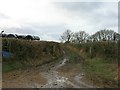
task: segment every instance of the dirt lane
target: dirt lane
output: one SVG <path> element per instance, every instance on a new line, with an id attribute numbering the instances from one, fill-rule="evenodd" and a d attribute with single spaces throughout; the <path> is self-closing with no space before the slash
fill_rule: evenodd
<path id="1" fill-rule="evenodd" d="M 48 80 L 47 84 L 43 85 L 36 85 L 39 89 L 40 87 L 45 88 L 67 88 L 71 87 L 76 88 L 89 88 L 87 87 L 92 88 L 94 87 L 90 85 L 88 85 L 85 83 L 80 81 L 80 78 L 82 78 L 82 76 L 78 75 L 75 76 L 74 79 L 76 83 L 74 83 L 68 80 L 68 78 L 66 77 L 60 76 L 58 73 L 60 72 L 57 72 L 57 68 L 58 69 L 65 65 L 68 60 L 66 56 L 64 59 L 57 64 L 55 65 L 51 68 L 49 68 L 49 70 L 45 72 L 44 73 L 43 71 L 41 75 Z"/>
<path id="2" fill-rule="evenodd" d="M 64 76 L 59 74 L 62 73 L 57 70 L 59 69 L 66 65 L 66 64 L 69 59 L 67 57 L 63 57 L 65 58 L 57 63 L 54 63 L 37 67 L 30 69 L 30 68 L 26 70 L 20 70 L 7 73 L 6 72 L 3 76 L 3 87 L 12 88 L 10 87 L 15 88 L 93 88 L 93 86 L 91 85 L 86 84 L 85 82 L 81 81 L 81 78 L 83 78 L 82 74 L 77 74 L 77 75 L 73 77 L 73 81 L 70 81 L 68 76 Z M 71 66 L 71 68 L 74 68 L 74 66 Z"/>

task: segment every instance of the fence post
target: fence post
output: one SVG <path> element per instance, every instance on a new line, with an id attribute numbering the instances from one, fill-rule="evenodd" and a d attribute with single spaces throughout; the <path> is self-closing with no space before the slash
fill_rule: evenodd
<path id="1" fill-rule="evenodd" d="M 91 56 L 91 45 L 90 47 L 90 58 Z"/>

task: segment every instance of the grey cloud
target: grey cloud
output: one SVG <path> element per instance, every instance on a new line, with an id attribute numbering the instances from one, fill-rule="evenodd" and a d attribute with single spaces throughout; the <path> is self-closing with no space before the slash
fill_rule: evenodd
<path id="1" fill-rule="evenodd" d="M 118 15 L 116 7 L 109 7 L 114 5 L 112 3 L 98 2 L 56 2 L 54 4 L 59 11 L 59 9 L 64 10 L 66 10 L 68 13 L 65 14 L 71 14 L 70 17 L 71 15 L 70 19 L 75 19 L 77 23 L 83 22 L 81 21 L 81 18 L 86 21 L 86 26 L 82 26 L 85 28 L 82 28 L 88 32 L 88 33 L 95 32 L 98 30 L 106 28 L 111 29 L 111 28 L 115 29 L 117 26 Z M 8 30 L 13 31 L 12 33 L 27 34 L 38 35 L 44 40 L 52 39 L 55 40 L 59 40 L 61 34 L 67 29 L 68 29 L 72 29 L 68 27 L 68 28 L 65 27 L 66 22 L 64 20 L 63 23 L 59 25 L 43 25 L 39 23 L 35 23 L 31 22 L 27 23 L 22 23 L 21 28 L 11 28 Z M 0 14 L 0 18 L 3 17 L 5 18 L 5 16 Z M 77 20 L 75 18 L 77 15 L 78 19 L 80 18 L 80 20 Z M 103 12 L 99 10 L 103 9 Z M 104 12 L 106 13 L 103 13 Z"/>
<path id="2" fill-rule="evenodd" d="M 64 9 L 69 11 L 76 12 L 82 11 L 83 12 L 89 12 L 90 13 L 92 11 L 96 10 L 96 8 L 99 8 L 105 3 L 101 2 L 59 2 L 55 3 L 56 7 Z"/>
<path id="3" fill-rule="evenodd" d="M 22 27 L 25 28 L 23 27 L 28 27 L 32 29 L 34 29 L 35 32 L 33 33 L 50 33 L 48 32 L 56 33 L 54 32 L 60 33 L 60 32 L 65 30 L 66 28 L 65 29 L 64 24 L 60 25 L 42 25 L 38 23 L 26 23 L 28 24 L 23 24 Z"/>
<path id="4" fill-rule="evenodd" d="M 14 28 L 9 28 L 5 29 L 5 33 L 12 33 L 19 34 L 23 34 L 28 35 L 26 34 L 34 35 L 35 34 L 34 29 L 33 29 L 29 27 L 16 28 L 18 27 Z"/>
<path id="5" fill-rule="evenodd" d="M 2 13 L 0 13 L 0 19 L 9 19 L 10 17 Z"/>
<path id="6" fill-rule="evenodd" d="M 51 42 L 51 40 L 55 41 L 59 41 L 60 37 L 61 34 L 59 33 L 54 33 L 52 32 L 50 33 L 51 32 L 47 33 L 41 34 L 41 40 L 50 40 Z"/>
<path id="7" fill-rule="evenodd" d="M 59 33 L 55 32 L 57 33 L 48 33 L 48 35 L 49 35 L 57 40 L 59 40 L 61 35 L 61 33 Z"/>
<path id="8" fill-rule="evenodd" d="M 35 34 L 34 29 L 33 29 L 29 27 L 24 27 L 21 29 L 16 29 L 17 32 L 23 34 L 29 34 L 34 35 Z"/>
<path id="9" fill-rule="evenodd" d="M 63 26 L 65 25 L 51 26 L 44 25 L 46 26 L 39 25 L 38 23 L 37 23 L 25 23 L 20 26 L 23 28 L 9 28 L 4 32 L 14 33 L 19 34 L 23 34 L 27 35 L 28 34 L 33 35 L 37 35 L 38 36 L 43 40 L 51 40 L 58 41 L 60 37 L 60 36 L 62 33 L 63 32 L 67 29 Z M 11 31 L 13 32 L 8 32 Z"/>
<path id="10" fill-rule="evenodd" d="M 54 39 L 56 41 L 58 41 L 60 37 L 60 36 L 62 33 L 63 32 L 67 29 L 64 27 L 64 25 L 50 26 L 45 25 L 47 26 L 41 26 L 38 24 L 32 24 L 34 25 L 30 25 L 35 29 L 36 32 L 34 33 L 38 35 L 44 40 L 49 39 L 47 40 Z"/>
<path id="11" fill-rule="evenodd" d="M 100 26 L 102 28 L 108 27 L 106 28 L 113 27 L 118 27 L 118 22 L 117 24 L 118 20 L 117 3 L 105 2 L 58 2 L 60 3 L 56 3 L 56 7 L 60 9 L 66 10 L 66 11 L 73 16 L 71 18 L 75 19 L 73 18 L 76 16 L 78 17 L 81 18 L 87 22 L 86 24 L 89 24 L 87 25 L 89 28 L 90 24 L 91 26 L 96 28 L 96 27 Z M 96 32 L 98 30 L 97 28 Z"/>
<path id="12" fill-rule="evenodd" d="M 110 18 L 110 19 L 113 18 L 113 19 L 117 19 L 118 16 L 118 14 L 117 14 L 117 7 L 113 6 L 113 4 L 115 5 L 115 3 L 110 3 L 110 2 L 59 2 L 59 3 L 57 2 L 57 3 L 55 3 L 55 4 L 57 8 L 65 10 L 64 9 L 67 10 L 69 13 L 73 14 L 74 16 L 79 16 L 79 17 L 87 17 L 87 18 L 93 18 L 94 20 L 96 18 L 98 19 L 98 18 L 103 18 L 106 19 L 106 18 Z M 99 12 L 99 10 L 101 10 L 101 9 L 106 9 L 106 8 L 108 9 L 108 11 L 105 10 L 103 10 L 104 12 L 101 12 L 101 11 Z M 110 6 L 113 6 L 113 7 L 110 8 Z M 105 14 L 104 12 L 106 12 Z M 109 6 L 107 7 L 107 6 Z M 114 9 L 113 8 L 114 8 Z M 111 10 L 110 10 L 111 9 Z"/>

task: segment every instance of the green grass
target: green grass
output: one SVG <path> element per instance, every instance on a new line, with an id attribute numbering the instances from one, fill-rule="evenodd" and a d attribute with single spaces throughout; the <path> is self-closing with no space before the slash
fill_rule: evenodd
<path id="1" fill-rule="evenodd" d="M 101 84 L 105 86 L 106 87 L 117 87 L 118 83 L 117 76 L 118 78 L 117 74 L 118 76 L 118 70 L 117 72 L 118 66 L 117 68 L 118 63 L 116 57 L 117 59 L 117 44 L 113 43 L 108 43 L 110 44 L 103 42 L 96 43 L 98 42 L 94 43 L 78 44 L 72 44 L 66 45 L 67 49 L 68 50 L 66 50 L 68 54 L 70 59 L 72 60 L 70 61 L 75 61 L 76 57 L 80 57 L 80 60 L 82 60 L 82 63 L 81 64 L 85 73 L 87 74 L 85 75 L 87 79 L 91 81 L 95 84 L 97 83 L 99 85 Z M 89 50 L 90 48 L 88 47 L 92 46 L 92 55 L 89 54 Z"/>
<path id="2" fill-rule="evenodd" d="M 107 61 L 100 58 L 94 58 L 92 59 L 87 59 L 86 61 L 86 65 L 84 65 L 84 68 L 87 76 L 92 78 L 92 79 L 97 81 L 99 84 L 99 81 L 103 83 L 103 84 L 106 83 L 111 83 L 115 85 L 116 83 L 117 85 L 117 80 L 113 79 L 116 77 L 114 72 L 115 70 L 115 64 L 111 64 L 104 62 Z"/>
<path id="3" fill-rule="evenodd" d="M 68 62 L 74 63 L 75 62 L 80 58 L 79 54 L 74 51 L 73 51 L 69 48 L 66 46 L 64 48 L 64 52 L 65 50 L 67 57 L 68 55 L 69 61 Z"/>
<path id="4" fill-rule="evenodd" d="M 3 64 L 2 67 L 2 72 L 7 72 L 15 70 L 22 68 L 23 68 L 23 65 L 19 63 L 19 64 L 15 62 L 11 63 Z"/>

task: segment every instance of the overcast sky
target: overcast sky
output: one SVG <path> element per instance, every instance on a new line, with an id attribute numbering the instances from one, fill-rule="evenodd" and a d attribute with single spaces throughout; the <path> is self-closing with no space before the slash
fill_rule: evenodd
<path id="1" fill-rule="evenodd" d="M 88 0 L 84 0 L 84 2 L 82 2 L 83 0 L 37 0 L 0 0 L 0 30 L 4 30 L 6 34 L 7 33 L 26 34 L 37 35 L 43 40 L 48 40 L 59 41 L 60 36 L 65 30 L 69 29 L 74 32 L 82 30 L 85 30 L 87 33 L 92 34 L 99 30 L 107 28 L 107 29 L 111 29 L 117 32 L 118 32 L 118 0 L 101 0 L 95 1 L 97 0 L 92 0 L 88 2 Z"/>

